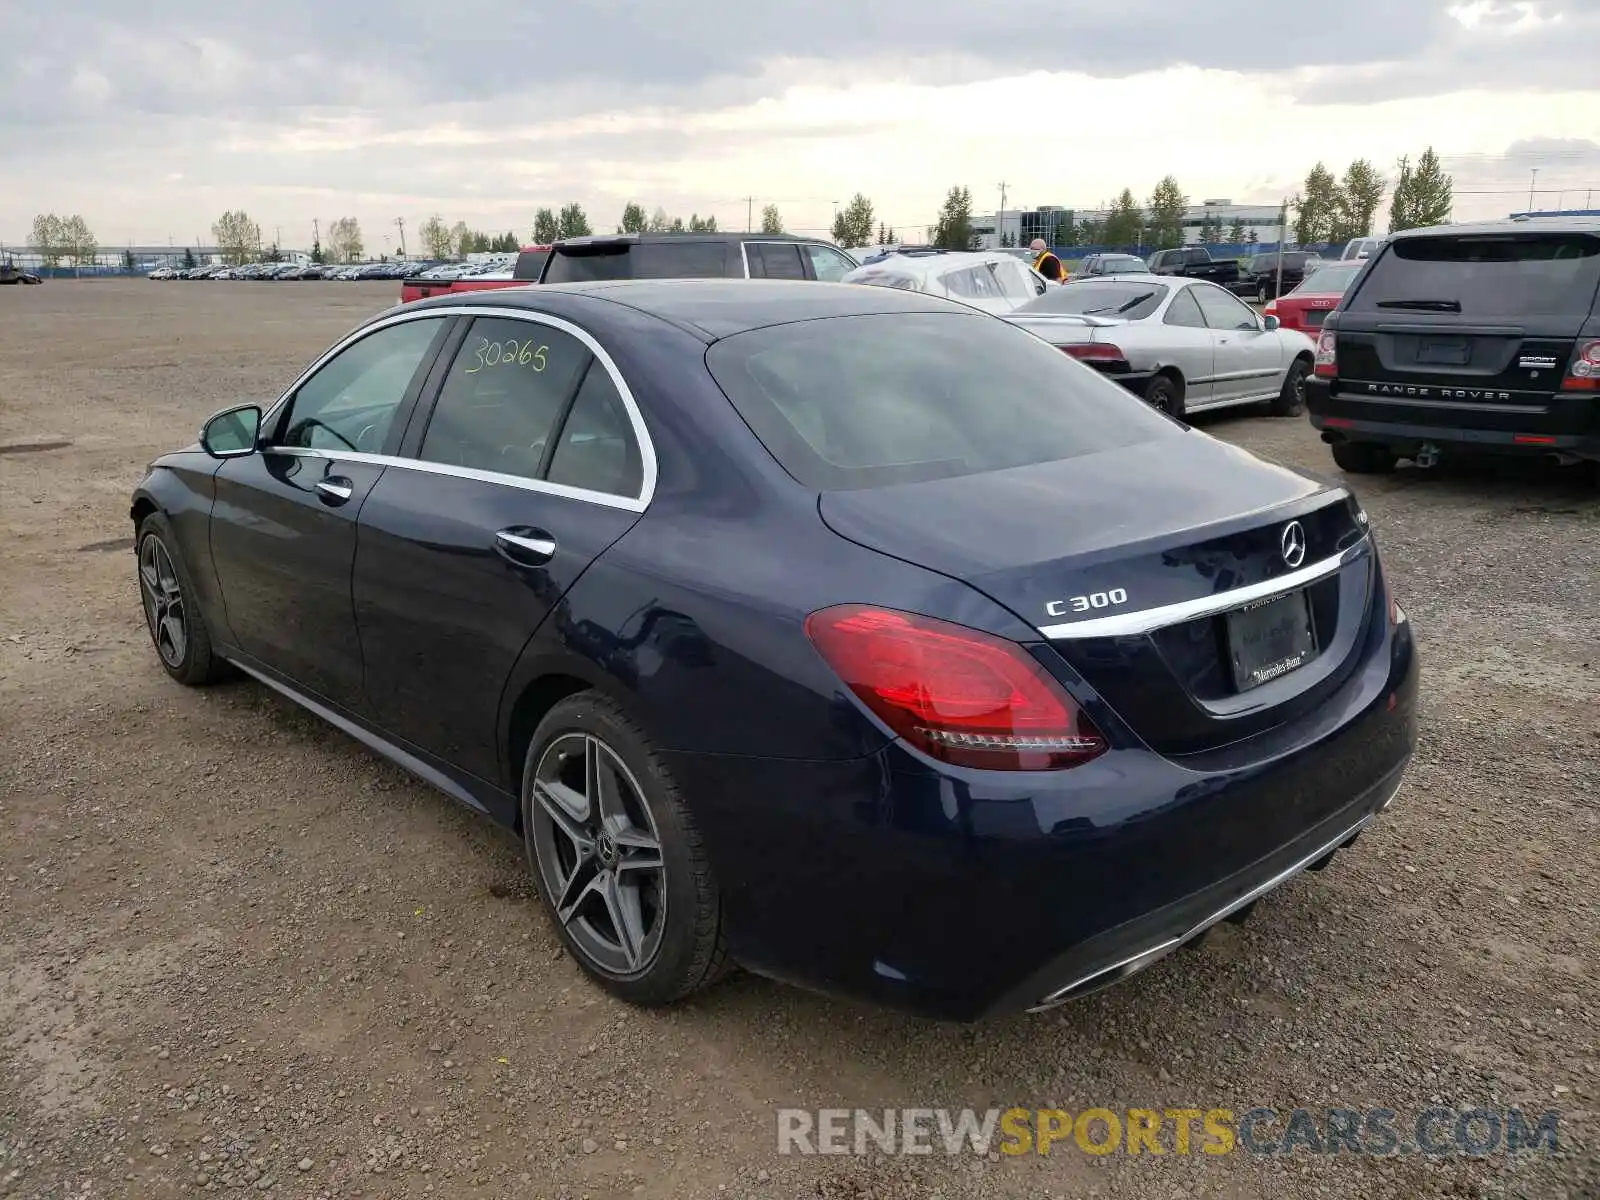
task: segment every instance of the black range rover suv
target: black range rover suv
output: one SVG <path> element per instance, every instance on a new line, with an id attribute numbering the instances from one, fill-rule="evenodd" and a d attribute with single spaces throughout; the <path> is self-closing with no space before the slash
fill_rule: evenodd
<path id="1" fill-rule="evenodd" d="M 1397 233 L 1370 261 L 1324 324 L 1306 397 L 1310 418 L 1343 470 L 1361 473 L 1388 471 L 1402 457 L 1429 467 L 1448 454 L 1543 454 L 1567 463 L 1600 457 L 1600 218 L 1520 218 L 1479 224 L 1447 226 Z"/>

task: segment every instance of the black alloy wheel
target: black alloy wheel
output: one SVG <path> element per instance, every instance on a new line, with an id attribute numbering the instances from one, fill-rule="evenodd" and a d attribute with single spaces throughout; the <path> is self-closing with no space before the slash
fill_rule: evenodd
<path id="1" fill-rule="evenodd" d="M 152 533 L 143 538 L 138 555 L 138 572 L 147 623 L 158 655 L 169 671 L 181 670 L 189 647 L 188 619 L 182 588 L 170 555 L 160 536 Z"/>
<path id="2" fill-rule="evenodd" d="M 722 927 L 720 895 L 692 815 L 643 731 L 616 701 L 584 691 L 557 703 L 534 731 L 525 760 L 521 804 L 524 837 L 537 888 L 568 951 L 582 969 L 614 995 L 637 1005 L 666 1005 L 713 982 L 730 968 Z"/>

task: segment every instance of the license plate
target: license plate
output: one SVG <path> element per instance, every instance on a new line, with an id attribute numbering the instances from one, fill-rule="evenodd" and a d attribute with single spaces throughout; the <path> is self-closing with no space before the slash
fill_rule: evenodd
<path id="1" fill-rule="evenodd" d="M 1419 348 L 1419 361 L 1426 364 L 1448 366 L 1464 366 L 1470 363 L 1470 344 L 1465 338 L 1422 338 Z"/>
<path id="2" fill-rule="evenodd" d="M 1309 605 L 1303 590 L 1255 603 L 1227 614 L 1227 642 L 1235 685 L 1241 693 L 1261 686 L 1297 669 L 1313 659 L 1317 652 Z"/>
<path id="3" fill-rule="evenodd" d="M 1304 315 L 1304 322 L 1307 327 L 1314 328 L 1322 326 L 1325 318 L 1327 314 L 1325 310 L 1307 310 Z"/>

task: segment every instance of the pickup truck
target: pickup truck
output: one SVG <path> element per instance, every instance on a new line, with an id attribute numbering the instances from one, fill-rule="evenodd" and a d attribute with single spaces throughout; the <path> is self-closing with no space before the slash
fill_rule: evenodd
<path id="1" fill-rule="evenodd" d="M 535 245 L 522 248 L 510 270 L 450 279 L 405 279 L 402 284 L 400 302 L 405 303 L 441 294 L 536 284 L 552 251 L 550 245 Z"/>
<path id="2" fill-rule="evenodd" d="M 1150 273 L 1203 279 L 1231 289 L 1239 275 L 1238 261 L 1234 259 L 1214 260 L 1204 246 L 1189 246 L 1180 248 L 1156 251 L 1150 258 L 1148 264 Z"/>

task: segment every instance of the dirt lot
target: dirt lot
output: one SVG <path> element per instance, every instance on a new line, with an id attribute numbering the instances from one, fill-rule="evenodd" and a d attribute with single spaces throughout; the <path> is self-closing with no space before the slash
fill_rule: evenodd
<path id="1" fill-rule="evenodd" d="M 671 1013 L 633 1012 L 587 985 L 535 908 L 516 842 L 252 683 L 189 691 L 166 680 L 148 646 L 134 583 L 126 498 L 151 456 L 187 441 L 212 409 L 275 396 L 310 357 L 397 292 L 394 284 L 151 283 L 135 279 L 0 290 L 0 1080 L 0 1197 L 159 1197 L 248 1188 L 290 1197 L 965 1197 L 1591 1197 L 1599 1195 L 1600 697 L 1600 492 L 1561 474 L 1400 474 L 1361 487 L 1425 654 L 1423 742 L 1409 783 L 1389 815 L 1328 871 L 1292 881 L 1236 926 L 1118 988 L 1056 1013 L 963 1029 L 862 1009 L 743 976 Z M 776 1153 L 776 1108 L 903 1106 L 1388 1107 L 1407 1114 L 1435 1105 L 1561 1111 L 1561 1152 L 1472 1157 L 1089 1155 L 1064 1142 L 1049 1157 L 805 1158 Z M 1233 416 L 1207 423 L 1211 433 L 1317 472 L 1334 470 L 1305 422 Z"/>

